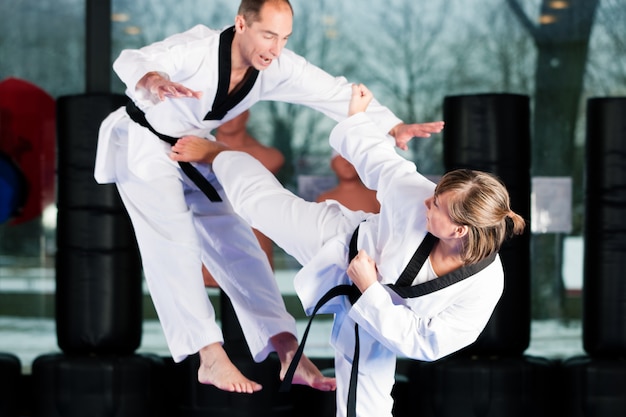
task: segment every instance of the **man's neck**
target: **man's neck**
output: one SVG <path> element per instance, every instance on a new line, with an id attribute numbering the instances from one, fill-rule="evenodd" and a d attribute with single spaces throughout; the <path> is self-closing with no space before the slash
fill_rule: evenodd
<path id="1" fill-rule="evenodd" d="M 231 45 L 231 73 L 236 73 L 245 74 L 250 67 L 250 65 L 244 61 L 241 54 L 239 37 L 236 31 Z"/>

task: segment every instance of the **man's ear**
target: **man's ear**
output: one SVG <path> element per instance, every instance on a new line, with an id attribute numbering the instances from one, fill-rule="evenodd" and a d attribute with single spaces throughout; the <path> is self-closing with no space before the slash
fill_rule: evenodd
<path id="1" fill-rule="evenodd" d="M 238 32 L 242 31 L 246 26 L 246 24 L 245 17 L 242 15 L 240 14 L 235 17 L 235 31 Z"/>

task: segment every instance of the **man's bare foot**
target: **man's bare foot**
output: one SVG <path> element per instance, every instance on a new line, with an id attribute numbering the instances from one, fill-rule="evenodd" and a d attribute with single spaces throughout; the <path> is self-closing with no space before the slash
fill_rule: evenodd
<path id="1" fill-rule="evenodd" d="M 216 156 L 223 151 L 229 149 L 227 146 L 219 142 L 195 136 L 182 136 L 171 148 L 170 158 L 175 161 L 190 162 L 212 163 Z"/>
<path id="2" fill-rule="evenodd" d="M 292 382 L 293 384 L 306 385 L 321 391 L 334 391 L 336 388 L 336 382 L 335 378 L 325 377 L 306 355 L 302 355 L 295 372 Z M 279 357 L 281 364 L 280 379 L 283 380 L 295 353 L 298 347 L 297 339 L 293 334 L 286 333 L 280 333 L 270 338 L 271 341 Z"/>
<path id="3" fill-rule="evenodd" d="M 200 350 L 200 367 L 198 371 L 198 381 L 203 384 L 213 385 L 219 389 L 230 392 L 245 393 L 252 393 L 262 389 L 261 385 L 245 377 L 234 365 L 230 360 L 220 343 L 213 343 Z"/>

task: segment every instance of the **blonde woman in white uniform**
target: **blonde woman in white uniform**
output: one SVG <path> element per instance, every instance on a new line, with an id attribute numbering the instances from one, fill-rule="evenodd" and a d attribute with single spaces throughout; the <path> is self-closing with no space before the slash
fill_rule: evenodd
<path id="1" fill-rule="evenodd" d="M 208 144 L 193 137 L 185 138 L 172 148 L 171 159 L 210 162 L 234 209 L 251 225 L 260 230 L 297 259 L 304 266 L 296 277 L 295 287 L 307 313 L 311 313 L 320 297 L 333 287 L 354 283 L 361 294 L 353 306 L 345 296 L 332 299 L 318 311 L 335 314 L 331 342 L 336 350 L 337 416 L 349 415 L 347 404 L 355 343 L 355 323 L 359 329 L 360 356 L 356 384 L 356 416 L 391 416 L 396 354 L 429 362 L 453 353 L 475 341 L 487 323 L 503 291 L 503 270 L 497 252 L 505 238 L 524 232 L 525 221 L 510 209 L 508 192 L 502 183 L 490 174 L 466 170 L 448 172 L 437 186 L 418 173 L 414 164 L 396 153 L 394 145 L 364 112 L 373 95 L 363 86 L 354 86 L 348 119 L 339 123 L 331 133 L 330 142 L 334 149 L 355 165 L 366 186 L 376 190 L 381 209 L 379 215 L 351 211 L 335 202 L 312 203 L 304 201 L 283 188 L 262 166 L 243 153 L 232 151 L 218 143 Z M 394 285 L 419 247 L 430 242 L 423 265 L 404 289 Z M 348 254 L 351 237 L 358 225 L 357 254 L 349 263 Z"/>

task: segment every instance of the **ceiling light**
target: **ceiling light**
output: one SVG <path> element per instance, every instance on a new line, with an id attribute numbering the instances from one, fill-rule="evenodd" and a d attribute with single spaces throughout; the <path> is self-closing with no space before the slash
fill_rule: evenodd
<path id="1" fill-rule="evenodd" d="M 569 2 L 567 1 L 556 0 L 550 2 L 549 5 L 550 8 L 558 10 L 565 9 L 569 7 Z"/>
<path id="2" fill-rule="evenodd" d="M 126 22 L 130 20 L 130 18 L 129 14 L 125 13 L 113 13 L 111 16 L 111 20 L 114 22 Z"/>
<path id="3" fill-rule="evenodd" d="M 539 16 L 539 23 L 542 24 L 552 24 L 556 22 L 557 18 L 556 16 L 547 14 L 546 14 Z"/>

